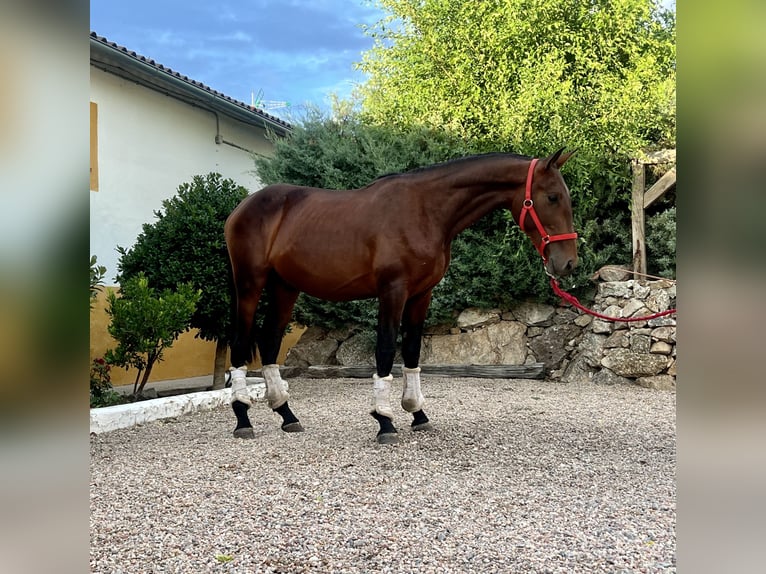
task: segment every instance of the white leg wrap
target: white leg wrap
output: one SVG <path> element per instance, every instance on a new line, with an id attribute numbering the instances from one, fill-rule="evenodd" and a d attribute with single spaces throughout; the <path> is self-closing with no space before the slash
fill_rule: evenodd
<path id="1" fill-rule="evenodd" d="M 252 400 L 247 388 L 246 379 L 247 368 L 244 366 L 239 368 L 230 367 L 231 379 L 231 402 L 239 401 L 249 406 L 252 406 Z"/>
<path id="2" fill-rule="evenodd" d="M 278 364 L 264 365 L 262 371 L 266 386 L 266 396 L 269 407 L 273 410 L 278 408 L 288 401 L 289 395 L 287 391 L 288 387 L 287 383 L 281 378 Z"/>
<path id="3" fill-rule="evenodd" d="M 421 391 L 420 378 L 420 366 L 412 369 L 402 367 L 403 377 L 403 385 L 401 405 L 404 410 L 411 413 L 421 410 L 424 403 L 424 398 Z"/>
<path id="4" fill-rule="evenodd" d="M 372 412 L 376 412 L 381 415 L 393 420 L 394 416 L 390 403 L 391 385 L 394 377 L 390 374 L 385 377 L 379 377 L 376 373 L 373 376 L 373 401 Z"/>

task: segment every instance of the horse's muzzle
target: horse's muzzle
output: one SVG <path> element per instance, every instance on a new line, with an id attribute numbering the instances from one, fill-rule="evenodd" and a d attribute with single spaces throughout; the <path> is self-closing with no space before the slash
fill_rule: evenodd
<path id="1" fill-rule="evenodd" d="M 575 269 L 577 267 L 578 261 L 577 257 L 571 258 L 562 258 L 560 259 L 551 257 L 548 261 L 545 266 L 547 274 L 556 277 L 564 277 L 570 275 Z"/>

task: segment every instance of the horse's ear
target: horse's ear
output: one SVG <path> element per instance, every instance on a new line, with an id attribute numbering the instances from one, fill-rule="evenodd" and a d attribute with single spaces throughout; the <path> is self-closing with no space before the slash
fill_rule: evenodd
<path id="1" fill-rule="evenodd" d="M 549 157 L 546 161 L 546 169 L 550 169 L 553 165 L 554 167 L 561 168 L 572 155 L 574 155 L 575 151 L 563 153 L 565 148 L 561 148 Z"/>

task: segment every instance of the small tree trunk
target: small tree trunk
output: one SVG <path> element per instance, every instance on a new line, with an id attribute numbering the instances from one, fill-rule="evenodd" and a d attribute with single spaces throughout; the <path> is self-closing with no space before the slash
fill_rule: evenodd
<path id="1" fill-rule="evenodd" d="M 214 390 L 219 389 L 223 389 L 225 386 L 225 374 L 228 362 L 228 345 L 224 340 L 218 339 L 217 341 L 214 365 L 213 383 L 212 387 Z"/>
<path id="2" fill-rule="evenodd" d="M 150 353 L 147 363 L 141 382 L 138 388 L 137 395 L 135 396 L 140 396 L 143 394 L 143 390 L 149 378 L 153 365 L 156 361 L 156 357 L 154 357 Z"/>
<path id="3" fill-rule="evenodd" d="M 136 378 L 134 382 L 133 389 L 133 395 L 135 398 L 137 391 L 137 387 L 139 383 L 139 379 L 140 379 L 142 373 L 142 369 L 138 368 Z"/>

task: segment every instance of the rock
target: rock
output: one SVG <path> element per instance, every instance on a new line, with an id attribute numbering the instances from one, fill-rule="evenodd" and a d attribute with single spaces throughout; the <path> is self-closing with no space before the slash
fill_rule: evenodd
<path id="1" fill-rule="evenodd" d="M 593 375 L 592 382 L 596 384 L 606 385 L 627 384 L 631 384 L 631 380 L 615 373 L 609 369 L 601 369 Z"/>
<path id="2" fill-rule="evenodd" d="M 326 337 L 334 339 L 339 342 L 344 341 L 350 337 L 359 330 L 359 327 L 355 325 L 351 325 L 340 328 L 336 328 L 326 333 Z M 324 336 L 319 338 L 325 338 Z"/>
<path id="3" fill-rule="evenodd" d="M 617 281 L 620 282 L 625 281 L 629 278 L 631 274 L 629 270 L 627 270 L 612 266 L 604 266 L 597 271 L 590 279 L 600 279 L 607 282 Z"/>
<path id="4" fill-rule="evenodd" d="M 592 323 L 591 328 L 592 332 L 597 333 L 603 333 L 607 334 L 612 332 L 614 323 L 599 319 L 594 319 Z"/>
<path id="5" fill-rule="evenodd" d="M 303 333 L 300 338 L 299 342 L 307 343 L 313 341 L 328 338 L 329 332 L 322 328 L 313 326 L 309 326 Z"/>
<path id="6" fill-rule="evenodd" d="M 601 313 L 607 316 L 615 318 L 620 318 L 624 317 L 623 310 L 619 305 L 610 305 Z"/>
<path id="7" fill-rule="evenodd" d="M 646 307 L 642 301 L 638 299 L 629 299 L 622 310 L 622 317 L 632 317 L 642 311 L 646 314 Z"/>
<path id="8" fill-rule="evenodd" d="M 674 327 L 666 326 L 661 327 L 657 327 L 651 331 L 651 335 L 653 339 L 659 341 L 663 341 L 667 343 L 671 343 L 676 341 L 676 330 Z"/>
<path id="9" fill-rule="evenodd" d="M 325 331 L 310 326 L 303 334 L 295 346 L 291 348 L 286 357 L 285 364 L 287 366 L 307 367 L 313 365 L 321 365 L 338 364 L 335 355 L 339 345 L 337 340 L 328 336 Z"/>
<path id="10" fill-rule="evenodd" d="M 486 328 L 488 340 L 492 348 L 496 350 L 497 354 L 496 364 L 523 364 L 527 354 L 527 337 L 525 336 L 526 326 L 518 322 L 506 322 L 491 325 Z"/>
<path id="11" fill-rule="evenodd" d="M 527 328 L 527 332 L 526 333 L 528 337 L 535 337 L 540 335 L 545 331 L 545 327 L 531 326 Z"/>
<path id="12" fill-rule="evenodd" d="M 476 308 L 468 308 L 460 313 L 457 319 L 457 326 L 462 329 L 470 329 L 490 324 L 496 323 L 500 321 L 500 313 L 498 309 L 488 310 L 483 310 Z"/>
<path id="13" fill-rule="evenodd" d="M 565 369 L 561 377 L 561 381 L 568 383 L 581 383 L 590 382 L 595 372 L 595 370 L 588 362 L 584 355 L 580 355 L 570 362 Z"/>
<path id="14" fill-rule="evenodd" d="M 620 376 L 637 378 L 637 377 L 658 375 L 667 367 L 667 357 L 660 355 L 654 355 L 647 353 L 638 353 L 625 349 L 615 349 L 605 355 L 601 362 L 602 366 L 613 371 Z"/>
<path id="15" fill-rule="evenodd" d="M 661 279 L 659 280 L 648 281 L 647 285 L 650 289 L 657 290 L 664 290 L 668 292 L 673 297 L 675 297 L 675 281 L 670 279 Z"/>
<path id="16" fill-rule="evenodd" d="M 573 323 L 576 317 L 578 316 L 577 313 L 570 309 L 556 309 L 553 319 L 554 324 L 568 324 Z"/>
<path id="17" fill-rule="evenodd" d="M 668 355 L 672 354 L 673 346 L 663 341 L 657 341 L 651 345 L 650 352 L 655 354 Z"/>
<path id="18" fill-rule="evenodd" d="M 585 333 L 577 349 L 580 357 L 591 367 L 595 368 L 600 366 L 601 359 L 603 358 L 605 343 L 608 337 L 594 333 Z"/>
<path id="19" fill-rule="evenodd" d="M 555 312 L 554 306 L 530 302 L 524 302 L 513 309 L 513 314 L 517 321 L 532 326 L 548 326 Z"/>
<path id="20" fill-rule="evenodd" d="M 669 309 L 670 303 L 670 297 L 666 291 L 657 289 L 652 291 L 649 297 L 645 301 L 646 307 L 653 313 L 663 311 Z"/>
<path id="21" fill-rule="evenodd" d="M 575 325 L 555 325 L 546 329 L 544 333 L 530 341 L 529 345 L 538 361 L 544 363 L 547 370 L 557 369 L 566 355 L 565 347 L 567 342 L 579 334 L 579 330 Z"/>
<path id="22" fill-rule="evenodd" d="M 375 338 L 369 333 L 358 333 L 344 341 L 339 345 L 335 354 L 338 364 L 345 366 L 370 365 L 375 366 Z"/>
<path id="23" fill-rule="evenodd" d="M 634 296 L 639 299 L 644 299 L 650 295 L 651 289 L 649 285 L 636 282 L 633 288 Z"/>
<path id="24" fill-rule="evenodd" d="M 573 320 L 575 324 L 580 327 L 585 327 L 591 323 L 593 319 L 592 315 L 583 314 L 578 316 Z"/>
<path id="25" fill-rule="evenodd" d="M 610 281 L 598 285 L 598 296 L 602 298 L 611 297 L 624 298 L 628 298 L 633 295 L 630 281 L 625 282 Z"/>
<path id="26" fill-rule="evenodd" d="M 519 322 L 503 321 L 475 331 L 452 335 L 432 336 L 429 340 L 424 341 L 421 364 L 524 364 L 527 357 L 527 340 L 525 334 L 526 327 Z"/>
<path id="27" fill-rule="evenodd" d="M 617 348 L 626 347 L 629 345 L 629 341 L 627 337 L 626 338 L 627 332 L 625 331 L 616 331 L 609 335 L 606 339 L 603 344 L 603 348 Z"/>
<path id="28" fill-rule="evenodd" d="M 671 326 L 676 326 L 676 320 L 674 314 L 670 314 L 665 316 L 649 320 L 647 323 L 650 327 Z"/>
<path id="29" fill-rule="evenodd" d="M 630 350 L 636 353 L 649 353 L 651 345 L 651 338 L 647 335 L 638 334 L 634 333 L 630 333 L 630 344 L 629 346 Z"/>
<path id="30" fill-rule="evenodd" d="M 659 375 L 655 376 L 651 376 L 641 377 L 636 380 L 636 384 L 643 387 L 658 390 L 675 390 L 676 386 L 676 382 L 675 377 L 668 375 Z"/>

